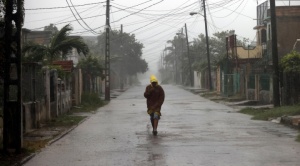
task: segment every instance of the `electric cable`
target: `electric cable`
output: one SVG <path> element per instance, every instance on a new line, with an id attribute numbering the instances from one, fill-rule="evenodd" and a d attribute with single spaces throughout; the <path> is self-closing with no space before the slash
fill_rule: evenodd
<path id="1" fill-rule="evenodd" d="M 58 9 L 65 8 L 69 8 L 69 6 L 66 6 L 62 7 L 58 7 L 44 8 L 33 8 L 29 9 L 31 8 L 27 9 L 25 7 L 25 10 L 47 10 Z M 83 6 L 91 5 L 105 3 L 107 2 L 98 2 L 96 3 L 89 3 L 81 5 L 76 5 L 76 7 Z"/>
<path id="2" fill-rule="evenodd" d="M 153 21 L 137 29 L 139 29 L 141 29 L 147 26 L 156 22 L 161 19 L 166 18 L 168 15 L 169 14 L 175 11 L 170 11 L 172 12 L 168 12 L 167 15 L 166 13 L 164 17 L 160 17 L 157 19 L 156 19 Z M 183 9 L 191 6 L 195 4 L 196 3 L 192 3 L 192 4 L 186 6 L 181 9 Z M 188 0 L 182 4 L 178 7 L 177 8 L 181 7 L 182 6 L 188 2 L 190 0 Z M 136 31 L 138 30 L 136 29 L 130 32 L 129 33 L 129 34 L 135 31 Z M 116 40 L 119 38 L 115 39 Z"/>
<path id="3" fill-rule="evenodd" d="M 218 6 L 220 7 L 227 10 L 231 11 L 235 13 L 236 13 L 238 12 L 236 11 L 231 9 L 226 7 L 227 6 Z M 244 16 L 248 18 L 253 19 L 253 18 L 242 13 L 238 13 L 240 15 Z M 214 16 L 212 17 L 221 18 L 225 18 L 223 16 L 221 17 Z M 247 0 L 246 2 L 248 2 Z M 243 1 L 244 1 L 245 0 L 243 0 Z M 213 12 L 212 11 L 212 13 L 213 13 Z"/>
<path id="4" fill-rule="evenodd" d="M 72 9 L 71 10 L 71 6 L 69 4 L 68 0 L 66 0 L 67 3 L 69 7 L 71 12 L 76 20 L 83 29 L 84 27 L 84 29 L 89 31 L 89 29 L 88 29 L 82 25 L 75 15 Z"/>
<path id="5" fill-rule="evenodd" d="M 72 2 L 72 0 L 70 0 L 70 2 L 72 5 L 72 6 L 76 12 L 78 16 L 81 20 L 88 28 L 89 29 L 90 29 L 92 33 L 96 34 L 100 34 L 96 32 L 82 19 L 82 18 L 76 9 Z M 67 0 L 66 0 L 67 2 L 69 1 Z M 69 6 L 69 3 L 68 4 Z M 70 9 L 71 9 L 71 8 L 70 7 Z M 73 12 L 72 11 L 72 13 L 73 13 Z M 74 17 L 75 17 L 75 16 L 74 15 Z"/>
<path id="6" fill-rule="evenodd" d="M 140 13 L 139 12 L 151 7 L 160 3 L 164 1 L 165 0 L 162 0 L 158 2 L 146 7 L 141 9 L 138 11 L 123 17 L 115 21 L 116 22 L 121 21 L 121 20 L 126 18 L 134 14 Z"/>
<path id="7" fill-rule="evenodd" d="M 212 24 L 212 25 L 214 28 L 214 33 L 218 32 L 217 31 L 215 27 L 216 27 L 216 26 L 212 17 L 212 15 L 210 11 L 210 8 L 207 0 L 207 7 L 208 11 Z"/>
<path id="8" fill-rule="evenodd" d="M 41 19 L 38 20 L 26 21 L 26 23 L 37 22 L 48 20 L 59 18 L 63 18 L 62 17 L 61 15 L 57 17 L 53 17 L 53 16 L 49 18 L 45 18 Z M 99 5 L 95 5 L 95 6 L 87 8 L 85 8 L 86 10 L 80 12 L 82 13 L 97 7 Z M 58 22 L 66 20 L 70 18 L 73 18 L 73 15 L 72 14 L 65 17 L 68 17 L 64 19 L 59 21 Z M 67 12 L 65 10 L 62 12 Z M 70 11 L 70 9 L 67 10 Z M 27 12 L 26 15 L 28 14 Z M 35 13 L 38 14 L 40 13 Z"/>
<path id="9" fill-rule="evenodd" d="M 128 7 L 128 10 L 130 8 L 139 6 L 151 1 L 153 0 L 148 0 L 148 1 L 140 3 L 136 5 Z M 54 23 L 54 25 L 65 24 L 63 23 L 68 23 L 72 22 L 77 21 L 76 19 L 74 20 L 62 22 L 56 23 L 58 22 Z M 98 15 L 82 18 L 84 19 L 88 19 L 97 17 L 101 16 L 105 16 L 107 14 L 100 14 L 102 15 Z M 40 27 L 38 28 L 32 28 L 35 29 L 41 29 L 45 27 Z M 121 11 L 123 10 L 119 10 L 114 12 L 112 13 L 116 13 Z M 37 8 L 40 9 L 42 8 Z"/>
<path id="10" fill-rule="evenodd" d="M 152 24 L 161 19 L 166 18 L 164 17 L 159 17 L 159 18 L 147 24 L 132 31 L 130 33 L 137 31 L 143 28 Z M 187 6 L 186 7 L 193 5 L 195 3 L 193 3 Z M 183 5 L 182 3 L 181 7 Z M 170 13 L 170 12 L 169 11 L 169 13 Z"/>
<path id="11" fill-rule="evenodd" d="M 68 9 L 58 10 L 51 10 L 47 12 L 46 11 L 40 12 L 39 11 L 31 12 L 27 11 L 29 12 L 26 12 L 26 16 L 29 15 L 34 15 L 39 14 L 43 13 L 41 14 L 52 13 L 60 13 L 64 12 L 69 11 L 69 7 Z M 81 7 L 83 8 L 79 8 L 83 10 L 84 9 L 88 9 L 92 7 Z M 99 4 L 95 5 L 94 4 L 94 8 L 96 6 L 99 6 Z"/>
<path id="12" fill-rule="evenodd" d="M 235 22 L 235 20 L 242 14 L 238 14 L 232 21 L 232 22 L 222 27 L 223 30 L 224 28 L 229 26 L 230 25 L 234 22 Z M 242 11 L 246 6 L 248 2 L 247 0 L 243 8 L 242 7 Z"/>
<path id="13" fill-rule="evenodd" d="M 243 4 L 244 0 L 242 0 L 242 1 L 234 10 L 230 10 L 233 11 L 227 15 L 220 17 L 216 17 L 219 18 L 223 18 L 227 17 L 236 12 L 239 7 Z"/>

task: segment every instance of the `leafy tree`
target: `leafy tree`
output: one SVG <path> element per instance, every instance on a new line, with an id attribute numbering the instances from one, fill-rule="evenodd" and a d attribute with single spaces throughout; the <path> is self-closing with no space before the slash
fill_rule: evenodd
<path id="1" fill-rule="evenodd" d="M 5 0 L 0 0 L 0 27 L 4 27 L 4 22 L 5 8 L 4 3 L 5 5 Z"/>
<path id="2" fill-rule="evenodd" d="M 186 51 L 185 38 L 177 36 L 174 36 L 173 40 L 168 40 L 167 43 L 169 46 L 164 49 L 168 51 L 168 55 L 167 53 L 166 58 L 167 63 L 174 64 L 175 64 L 177 59 L 178 64 L 182 58 L 183 54 L 182 53 Z"/>
<path id="3" fill-rule="evenodd" d="M 190 75 L 189 68 L 188 57 L 187 55 L 186 40 L 185 36 L 182 35 L 184 34 L 178 33 L 178 35 L 174 36 L 173 40 L 168 40 L 167 43 L 168 47 L 165 48 L 165 50 L 167 54 L 165 55 L 165 59 L 167 66 L 168 70 L 177 72 L 176 75 L 177 76 L 181 75 L 182 81 L 186 80 L 187 76 Z M 177 77 L 176 76 L 178 82 L 179 81 L 178 79 L 181 77 Z"/>
<path id="4" fill-rule="evenodd" d="M 3 115 L 3 108 L 4 90 L 3 81 L 2 81 L 4 78 L 4 65 L 5 67 L 4 61 L 5 57 L 4 52 L 4 44 L 5 46 L 4 39 L 4 31 L 5 21 L 4 23 L 5 8 L 4 4 L 5 4 L 4 0 L 0 0 L 0 115 Z"/>
<path id="5" fill-rule="evenodd" d="M 192 65 L 194 70 L 198 71 L 202 71 L 200 70 L 207 68 L 207 60 L 206 43 L 206 38 L 204 34 L 201 34 L 197 37 L 199 38 L 194 38 L 192 46 L 190 47 L 191 57 L 193 59 L 193 63 Z M 211 47 L 210 48 L 211 50 Z"/>
<path id="6" fill-rule="evenodd" d="M 5 2 L 4 0 L 0 0 L 0 78 L 2 78 L 4 74 L 4 67 L 3 69 L 4 65 L 4 21 L 5 9 L 4 2 Z"/>
<path id="7" fill-rule="evenodd" d="M 221 31 L 223 32 L 218 32 L 213 34 L 213 37 L 210 38 L 210 42 L 211 46 L 210 47 L 211 63 L 214 67 L 218 65 L 224 58 L 227 54 L 225 53 L 227 52 L 226 47 L 226 38 L 229 34 L 231 32 L 227 31 Z"/>
<path id="8" fill-rule="evenodd" d="M 94 92 L 95 89 L 95 79 L 98 77 L 102 77 L 102 79 L 104 79 L 103 70 L 103 68 L 100 62 L 97 58 L 92 56 L 87 56 L 89 57 L 80 60 L 78 64 L 78 68 L 79 66 L 82 70 L 83 76 L 84 90 L 90 92 L 91 82 L 92 84 L 92 88 Z"/>
<path id="9" fill-rule="evenodd" d="M 143 59 L 142 58 L 142 52 L 143 44 L 137 41 L 134 34 L 122 33 L 119 31 L 115 30 L 111 32 L 110 37 L 110 51 L 112 66 L 111 64 L 112 69 L 119 73 L 119 71 L 121 75 L 135 75 L 138 73 L 144 73 L 148 70 L 148 66 L 147 62 Z M 103 48 L 102 50 L 104 53 L 105 43 L 105 33 L 102 33 L 98 38 L 99 43 L 101 48 Z"/>
<path id="10" fill-rule="evenodd" d="M 218 64 L 222 63 L 223 61 L 227 59 L 226 41 L 226 37 L 230 35 L 232 31 L 224 31 L 220 32 L 214 33 L 212 37 L 209 37 L 210 51 L 210 58 L 211 68 L 214 69 L 216 68 Z M 191 55 L 195 60 L 193 65 L 195 70 L 201 70 L 205 68 L 207 68 L 207 57 L 206 44 L 206 40 L 205 35 L 201 34 L 197 37 L 199 38 L 194 39 L 193 44 L 191 47 Z M 237 40 L 239 46 L 242 42 L 239 40 Z"/>
<path id="11" fill-rule="evenodd" d="M 177 66 L 178 70 L 182 70 L 183 77 L 189 75 L 189 68 L 188 57 L 186 51 L 186 43 L 182 44 L 182 40 L 180 39 L 187 40 L 183 37 L 175 36 L 172 40 L 166 41 L 169 46 L 164 50 L 167 50 L 167 54 L 164 59 L 166 62 L 168 64 L 174 68 L 176 59 L 177 59 Z M 211 69 L 214 70 L 219 64 L 224 62 L 227 58 L 226 49 L 226 38 L 232 31 L 224 31 L 218 32 L 213 34 L 213 36 L 209 37 L 210 51 L 210 61 Z M 203 34 L 199 34 L 198 38 L 194 38 L 191 45 L 189 46 L 190 50 L 190 56 L 192 64 L 192 70 L 200 71 L 206 69 L 207 69 L 208 65 L 207 60 L 207 55 L 206 36 Z M 241 44 L 242 42 L 238 40 L 236 43 Z"/>
<path id="12" fill-rule="evenodd" d="M 58 28 L 53 24 L 48 25 L 50 26 L 45 26 L 44 29 L 44 31 L 52 31 L 52 34 L 56 34 L 58 32 Z"/>
<path id="13" fill-rule="evenodd" d="M 34 43 L 28 43 L 24 46 L 23 51 L 24 53 L 28 53 L 29 54 L 27 58 L 27 59 L 37 61 L 41 61 L 46 58 L 47 58 L 48 62 L 50 63 L 55 60 L 64 59 L 68 58 L 66 56 L 68 52 L 75 48 L 79 54 L 82 53 L 86 56 L 88 54 L 89 50 L 88 46 L 86 45 L 81 37 L 77 36 L 69 36 L 70 31 L 72 31 L 72 27 L 68 24 L 69 25 L 64 26 L 61 30 L 52 37 L 49 45 L 45 46 Z"/>
<path id="14" fill-rule="evenodd" d="M 300 73 L 300 53 L 296 51 L 292 50 L 294 51 L 292 51 L 288 54 L 283 57 L 280 61 L 280 65 L 283 71 L 287 73 Z"/>

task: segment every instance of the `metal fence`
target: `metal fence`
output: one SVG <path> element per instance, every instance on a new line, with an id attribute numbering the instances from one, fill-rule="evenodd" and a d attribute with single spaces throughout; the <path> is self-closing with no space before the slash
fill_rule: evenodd
<path id="1" fill-rule="evenodd" d="M 236 94 L 239 93 L 240 89 L 240 73 L 235 73 L 233 74 L 224 74 L 224 81 L 222 81 L 222 89 L 223 87 L 222 91 L 224 96 L 231 96 Z"/>
<path id="2" fill-rule="evenodd" d="M 283 76 L 282 100 L 282 104 L 285 105 L 289 105 L 298 104 L 300 100 L 300 86 L 299 88 L 300 80 L 300 74 L 298 73 L 284 73 Z"/>
<path id="3" fill-rule="evenodd" d="M 270 82 L 271 78 L 270 80 L 271 75 L 269 74 L 261 74 L 260 77 L 259 81 L 260 79 L 260 90 L 264 90 L 269 91 L 270 89 Z"/>
<path id="4" fill-rule="evenodd" d="M 255 84 L 256 80 L 256 76 L 258 76 L 259 80 L 259 90 L 264 90 L 269 91 L 270 89 L 271 74 L 250 74 L 249 77 L 248 85 L 248 89 L 256 89 L 256 85 Z"/>

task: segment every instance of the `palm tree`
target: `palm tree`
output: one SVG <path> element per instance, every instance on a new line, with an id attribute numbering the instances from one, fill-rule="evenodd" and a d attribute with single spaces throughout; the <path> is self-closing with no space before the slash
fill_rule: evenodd
<path id="1" fill-rule="evenodd" d="M 28 58 L 31 60 L 38 61 L 42 61 L 47 58 L 50 63 L 55 60 L 62 59 L 66 59 L 67 57 L 66 56 L 68 52 L 75 48 L 79 54 L 82 53 L 86 56 L 88 54 L 89 50 L 88 46 L 86 45 L 81 37 L 77 36 L 69 36 L 70 31 L 73 31 L 72 27 L 68 24 L 65 26 L 52 37 L 50 41 L 50 44 L 46 46 L 33 43 L 28 43 L 24 46 L 23 51 L 24 53 L 28 53 L 27 59 Z"/>

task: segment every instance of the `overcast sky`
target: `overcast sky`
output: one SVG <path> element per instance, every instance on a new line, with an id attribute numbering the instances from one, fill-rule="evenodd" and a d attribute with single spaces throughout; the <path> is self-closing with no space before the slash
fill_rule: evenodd
<path id="1" fill-rule="evenodd" d="M 201 33 L 205 34 L 205 30 L 203 14 L 202 6 L 202 0 L 115 0 L 111 2 L 111 13 L 110 20 L 112 29 L 119 30 L 122 23 L 123 25 L 123 31 L 129 33 L 135 34 L 137 40 L 144 44 L 143 55 L 152 70 L 156 70 L 158 62 L 161 56 L 162 51 L 166 45 L 166 41 L 172 39 L 177 32 L 187 24 L 189 40 L 191 40 Z M 69 23 L 74 27 L 73 35 L 90 36 L 94 36 L 104 29 L 105 22 L 106 0 L 25 0 L 25 21 L 24 28 L 35 30 L 43 30 L 43 27 L 52 23 L 56 25 L 59 29 Z M 256 6 L 266 1 L 264 0 L 206 0 L 206 6 L 209 36 L 216 32 L 231 30 L 235 30 L 238 39 L 248 38 L 251 42 L 256 40 L 256 31 L 252 29 L 256 26 Z M 189 12 L 199 12 L 199 15 L 190 16 Z M 289 1 L 283 1 L 281 5 L 289 5 Z M 75 5 L 72 8 L 73 14 L 68 6 Z"/>

